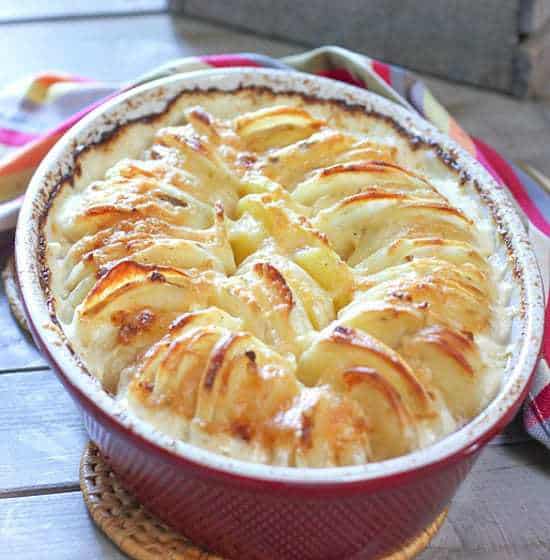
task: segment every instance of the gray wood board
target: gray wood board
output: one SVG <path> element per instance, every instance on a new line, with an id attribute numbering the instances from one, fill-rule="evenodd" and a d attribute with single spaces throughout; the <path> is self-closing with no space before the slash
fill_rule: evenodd
<path id="1" fill-rule="evenodd" d="M 511 159 L 524 161 L 539 169 L 543 173 L 550 176 L 550 158 L 548 157 L 550 140 L 550 101 L 523 101 L 494 92 L 482 91 L 474 87 L 457 85 L 435 78 L 423 76 L 425 82 L 432 92 L 463 127 L 469 133 L 482 139 L 493 146 L 504 156 Z"/>
<path id="2" fill-rule="evenodd" d="M 3 25 L 0 35 L 0 50 L 13 56 L 5 56 L 0 67 L 0 86 L 34 72 L 51 69 L 73 72 L 107 81 L 121 81 L 128 80 L 168 60 L 182 56 L 223 52 L 252 51 L 268 54 L 276 57 L 298 52 L 303 48 L 221 28 L 217 26 L 170 15 L 154 15 L 129 18 L 97 19 L 93 18 L 68 22 L 50 22 L 46 25 L 34 23 Z M 548 155 L 548 144 L 550 140 L 550 113 L 548 102 L 524 102 L 493 92 L 483 92 L 473 87 L 449 83 L 438 79 L 425 77 L 427 84 L 436 96 L 465 128 L 469 132 L 486 140 L 508 157 L 524 160 L 550 175 L 550 159 Z M 72 43 L 79 48 L 67 48 Z"/>
<path id="3" fill-rule="evenodd" d="M 206 54 L 251 51 L 280 56 L 294 53 L 301 49 L 276 41 L 262 39 L 253 35 L 220 29 L 212 24 L 197 22 L 167 14 L 119 18 L 90 18 L 67 21 L 55 21 L 5 25 L 0 27 L 0 50 L 3 54 L 0 69 L 0 86 L 30 74 L 47 70 L 58 70 L 107 81 L 119 83 L 135 78 L 159 65 L 179 57 Z"/>
<path id="4" fill-rule="evenodd" d="M 519 27 L 519 32 L 523 34 L 529 34 L 534 32 L 543 27 L 550 17 L 550 0 L 520 0 Z"/>
<path id="5" fill-rule="evenodd" d="M 476 559 L 491 560 L 542 560 L 550 557 L 550 535 L 548 531 L 550 516 L 550 453 L 535 441 L 509 446 L 490 446 L 483 453 L 454 500 L 446 523 L 426 553 L 419 558 L 423 560 L 441 560 L 445 559 L 462 560 Z"/>
<path id="6" fill-rule="evenodd" d="M 72 492 L 59 494 L 6 499 L 0 500 L 0 559 L 35 560 L 39 559 L 70 560 L 122 560 L 127 558 L 97 529 L 89 517 L 80 492 Z"/>
<path id="7" fill-rule="evenodd" d="M 0 4 L 0 22 L 29 21 L 53 18 L 64 18 L 79 17 L 89 15 L 114 15 L 164 11 L 168 8 L 168 0 L 80 0 L 76 2 L 72 0 L 50 0 L 46 2 L 42 0 L 3 0 Z"/>
<path id="8" fill-rule="evenodd" d="M 5 295 L 3 284 L 0 280 L 0 373 L 8 371 L 27 369 L 39 369 L 47 367 L 46 362 L 35 347 L 29 334 L 23 331 L 11 314 L 8 301 Z"/>
<path id="9" fill-rule="evenodd" d="M 549 18 L 542 28 L 528 37 L 521 45 L 518 61 L 518 70 L 529 76 L 528 82 L 529 92 L 531 95 L 548 99 L 550 94 L 550 20 Z"/>
<path id="10" fill-rule="evenodd" d="M 507 91 L 513 89 L 514 67 L 518 41 L 518 0 L 491 0 L 460 2 L 453 0 L 430 1 L 406 0 L 353 0 L 304 2 L 261 0 L 184 0 L 184 13 L 244 28 L 270 36 L 293 40 L 309 45 L 336 44 L 363 52 L 373 57 L 451 79 Z"/>
<path id="11" fill-rule="evenodd" d="M 9 536 L 9 549 L 16 558 L 32 558 L 47 550 L 50 558 L 70 558 L 66 542 L 80 542 L 79 558 L 118 558 L 92 528 L 78 493 L 49 493 L 76 489 L 78 484 L 78 463 L 86 438 L 77 409 L 51 371 L 6 374 L 0 377 L 0 402 L 6 403 L 0 411 L 0 427 L 1 431 L 0 456 L 5 458 L 0 469 L 0 520 L 0 537 Z M 486 449 L 454 501 L 448 521 L 424 557 L 428 559 L 453 558 L 543 558 L 549 543 L 545 530 L 550 513 L 547 489 L 550 483 L 549 454 L 541 445 L 526 439 L 518 418 L 505 434 Z M 31 538 L 29 524 L 30 518 L 36 539 Z"/>
<path id="12" fill-rule="evenodd" d="M 51 370 L 46 371 L 15 373 L 0 375 L 0 462 L 0 496 L 46 492 L 61 488 L 78 486 L 78 467 L 81 454 L 87 439 L 80 414 L 69 396 Z"/>

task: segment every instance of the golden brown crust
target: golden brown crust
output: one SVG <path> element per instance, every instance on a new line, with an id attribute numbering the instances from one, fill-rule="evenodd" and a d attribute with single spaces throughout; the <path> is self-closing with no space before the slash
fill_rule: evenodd
<path id="1" fill-rule="evenodd" d="M 318 467 L 362 463 L 396 456 L 438 439 L 478 411 L 487 400 L 480 383 L 486 369 L 475 338 L 488 330 L 491 318 L 491 294 L 487 263 L 479 247 L 474 222 L 435 187 L 423 173 L 408 167 L 399 147 L 339 128 L 299 107 L 275 105 L 231 119 L 218 118 L 199 107 L 187 108 L 185 125 L 161 127 L 143 161 L 121 160 L 106 176 L 60 204 L 53 230 L 67 251 L 62 257 L 62 294 L 75 348 L 108 389 L 115 390 L 133 413 L 171 435 L 225 453 L 266 463 Z"/>
<path id="2" fill-rule="evenodd" d="M 471 351 L 474 347 L 471 332 L 469 337 L 461 333 L 439 325 L 434 325 L 417 333 L 417 339 L 426 343 L 436 345 L 446 354 L 460 365 L 460 370 L 470 377 L 474 376 L 475 372 L 472 366 L 467 360 L 465 356 L 465 351 Z"/>

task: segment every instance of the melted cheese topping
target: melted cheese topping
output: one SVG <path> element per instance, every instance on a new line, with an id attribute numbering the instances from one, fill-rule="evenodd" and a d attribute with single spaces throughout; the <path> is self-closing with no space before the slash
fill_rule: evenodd
<path id="1" fill-rule="evenodd" d="M 356 464 L 386 459 L 432 443 L 476 415 L 494 397 L 506 355 L 505 298 L 497 287 L 503 272 L 496 256 L 497 235 L 490 220 L 474 220 L 456 178 L 430 182 L 430 162 L 404 166 L 410 155 L 392 139 L 342 130 L 298 107 L 275 105 L 228 119 L 216 118 L 199 107 L 186 109 L 184 125 L 161 128 L 141 160 L 122 159 L 101 178 L 61 198 L 49 217 L 49 256 L 57 313 L 72 344 L 91 372 L 134 414 L 173 437 L 242 459 L 278 465 L 321 467 Z"/>

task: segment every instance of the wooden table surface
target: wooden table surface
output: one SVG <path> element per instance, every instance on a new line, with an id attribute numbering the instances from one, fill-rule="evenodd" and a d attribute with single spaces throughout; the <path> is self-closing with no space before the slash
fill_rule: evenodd
<path id="1" fill-rule="evenodd" d="M 11 317 L 4 293 L 0 289 L 0 559 L 111 560 L 125 558 L 91 523 L 82 500 L 78 482 L 78 463 L 87 438 L 78 411 L 32 343 Z M 303 50 L 298 46 L 249 35 L 166 13 L 164 0 L 141 0 L 131 3 L 125 0 L 74 3 L 67 0 L 53 0 L 47 4 L 32 0 L 18 3 L 14 0 L 0 3 L 0 85 L 42 69 L 58 69 L 107 80 L 126 80 L 171 58 L 200 53 L 254 51 L 279 56 Z M 420 560 L 546 560 L 550 558 L 550 452 L 528 438 L 517 420 L 487 447 L 452 504 L 447 522 Z M 428 84 L 469 131 L 485 139 L 509 156 L 531 163 L 550 175 L 550 104 L 541 102 L 523 102 L 471 88 L 427 78 Z"/>

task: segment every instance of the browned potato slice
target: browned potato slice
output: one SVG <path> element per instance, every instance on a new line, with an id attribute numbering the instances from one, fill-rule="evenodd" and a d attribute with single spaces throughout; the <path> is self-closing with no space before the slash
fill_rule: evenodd
<path id="1" fill-rule="evenodd" d="M 260 152 L 275 148 L 280 148 L 308 137 L 325 125 L 325 121 L 313 118 L 307 111 L 296 107 L 278 106 L 259 110 L 234 119 L 234 126 L 237 133 L 243 140 L 249 150 Z"/>
<path id="2" fill-rule="evenodd" d="M 427 199 L 444 200 L 434 187 L 417 175 L 393 163 L 374 161 L 361 161 L 334 165 L 320 170 L 298 185 L 292 194 L 293 198 L 302 204 L 310 206 L 317 210 L 329 207 L 347 197 L 373 189 L 389 193 L 407 194 L 421 197 Z"/>
<path id="3" fill-rule="evenodd" d="M 97 282 L 81 304 L 77 307 L 71 328 L 73 332 L 75 346 L 92 372 L 108 390 L 115 390 L 120 372 L 153 343 L 164 335 L 170 323 L 180 314 L 191 309 L 206 306 L 214 293 L 214 285 L 218 277 L 215 272 L 208 275 L 184 272 L 166 267 L 139 265 L 130 261 L 123 261 L 115 266 Z"/>

